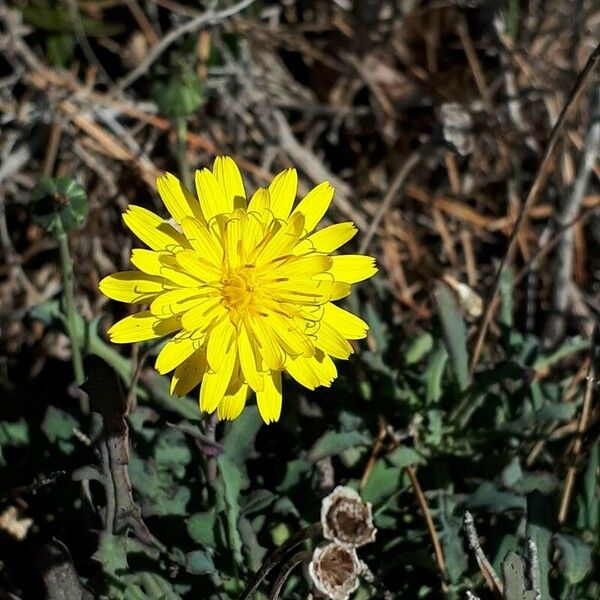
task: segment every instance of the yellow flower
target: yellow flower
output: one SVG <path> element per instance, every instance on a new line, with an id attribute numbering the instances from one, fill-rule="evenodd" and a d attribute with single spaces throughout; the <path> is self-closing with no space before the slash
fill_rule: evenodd
<path id="1" fill-rule="evenodd" d="M 255 391 L 259 411 L 266 424 L 278 420 L 281 411 L 282 393 L 281 371 L 286 371 L 307 389 L 330 385 L 338 374 L 332 358 L 347 359 L 354 350 L 348 341 L 365 337 L 368 327 L 364 321 L 333 303 L 349 294 L 351 285 L 377 273 L 373 258 L 355 255 L 329 255 L 353 237 L 357 230 L 351 222 L 339 223 L 313 232 L 330 205 L 335 191 L 327 181 L 316 186 L 293 208 L 297 190 L 297 173 L 291 167 L 275 177 L 267 189 L 259 188 L 247 202 L 242 176 L 230 157 L 217 157 L 213 169 L 196 171 L 195 179 L 199 202 L 177 178 L 167 172 L 157 179 L 158 191 L 173 220 L 168 222 L 143 207 L 131 205 L 123 216 L 126 225 L 149 249 L 133 249 L 130 262 L 139 270 L 116 273 L 101 280 L 100 291 L 111 299 L 134 304 L 150 304 L 150 308 L 119 321 L 108 332 L 113 343 L 132 343 L 175 334 L 160 350 L 155 367 L 162 374 L 173 371 L 171 394 L 184 395 L 200 384 L 200 410 L 211 413 L 217 408 L 219 419 L 234 419 L 242 412 L 250 388 Z"/>

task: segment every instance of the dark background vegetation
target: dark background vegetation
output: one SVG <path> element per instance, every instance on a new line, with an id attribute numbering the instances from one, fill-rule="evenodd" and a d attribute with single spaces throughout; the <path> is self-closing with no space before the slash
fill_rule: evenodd
<path id="1" fill-rule="evenodd" d="M 375 587 L 365 581 L 354 597 L 465 598 L 468 590 L 482 599 L 498 597 L 488 571 L 469 548 L 461 520 L 471 510 L 490 566 L 502 577 L 502 560 L 513 550 L 540 580 L 542 599 L 597 599 L 600 594 L 598 402 L 592 334 L 598 311 L 600 169 L 597 164 L 600 94 L 597 71 L 592 73 L 563 126 L 544 185 L 518 236 L 516 250 L 499 283 L 500 300 L 473 373 L 473 349 L 498 266 L 539 167 L 552 128 L 584 64 L 600 39 L 600 9 L 594 0 L 407 1 L 363 0 L 255 2 L 223 14 L 231 2 L 194 3 L 182 0 L 13 0 L 0 3 L 0 518 L 0 596 L 8 598 L 81 597 L 80 581 L 93 595 L 111 598 L 235 598 L 272 549 L 318 518 L 321 498 L 337 484 L 354 485 L 373 506 L 378 536 L 359 553 L 374 575 Z M 298 168 L 302 192 L 326 178 L 337 188 L 331 220 L 354 219 L 360 230 L 351 247 L 376 256 L 381 271 L 347 303 L 370 323 L 371 332 L 331 388 L 308 393 L 286 379 L 281 422 L 263 427 L 253 406 L 234 423 L 212 427 L 198 412 L 196 398 L 170 399 L 167 382 L 151 370 L 157 346 L 110 347 L 105 329 L 130 309 L 101 297 L 96 284 L 107 273 L 126 269 L 133 241 L 119 217 L 129 201 L 165 214 L 153 186 L 157 173 L 208 166 L 219 152 L 236 157 L 251 190 L 290 164 Z M 84 188 L 90 210 L 68 235 L 74 265 L 78 339 L 84 353 L 100 354 L 122 377 L 129 409 L 129 473 L 139 514 L 117 530 L 107 525 L 108 485 L 94 479 L 103 444 L 97 420 L 80 412 L 60 298 L 63 284 L 57 239 L 32 212 L 32 192 L 43 176 L 71 178 Z M 308 598 L 309 586 L 298 569 L 284 587 L 283 598 Z M 186 31 L 185 25 L 203 14 L 211 17 Z M 509 600 L 535 597 L 521 593 L 506 591 Z M 155 540 L 135 529 L 142 520 Z"/>

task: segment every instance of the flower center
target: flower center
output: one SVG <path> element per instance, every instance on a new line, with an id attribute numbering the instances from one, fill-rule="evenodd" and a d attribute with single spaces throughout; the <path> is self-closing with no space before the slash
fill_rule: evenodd
<path id="1" fill-rule="evenodd" d="M 226 272 L 221 279 L 221 293 L 226 308 L 231 311 L 244 312 L 250 307 L 255 305 L 257 298 L 256 281 L 254 267 L 250 265 L 245 265 Z"/>

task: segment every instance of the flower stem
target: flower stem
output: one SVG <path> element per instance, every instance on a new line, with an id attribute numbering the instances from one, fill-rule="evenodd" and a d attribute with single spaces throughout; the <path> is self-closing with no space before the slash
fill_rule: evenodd
<path id="1" fill-rule="evenodd" d="M 59 243 L 61 265 L 63 276 L 63 297 L 64 309 L 66 316 L 66 325 L 71 344 L 72 360 L 76 385 L 81 386 L 85 380 L 81 350 L 78 340 L 77 331 L 77 316 L 74 297 L 74 286 L 73 265 L 68 242 L 67 234 L 61 229 L 57 235 Z M 80 397 L 80 408 L 83 414 L 89 414 L 89 406 L 87 398 L 82 394 Z"/>
<path id="2" fill-rule="evenodd" d="M 191 171 L 188 159 L 187 148 L 187 123 L 185 117 L 175 117 L 176 139 L 176 153 L 179 171 L 187 188 L 191 190 L 193 184 Z"/>

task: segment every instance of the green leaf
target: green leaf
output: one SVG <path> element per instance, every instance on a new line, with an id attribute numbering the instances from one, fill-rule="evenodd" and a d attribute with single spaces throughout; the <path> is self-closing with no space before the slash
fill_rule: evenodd
<path id="1" fill-rule="evenodd" d="M 214 573 L 216 570 L 212 559 L 209 554 L 202 550 L 196 550 L 186 554 L 186 570 L 190 573 L 197 575 L 202 575 Z"/>
<path id="2" fill-rule="evenodd" d="M 41 425 L 42 430 L 51 443 L 56 443 L 64 454 L 71 454 L 75 448 L 73 441 L 75 430 L 80 428 L 79 422 L 73 416 L 67 412 L 50 405 L 47 410 L 43 421 Z"/>
<path id="3" fill-rule="evenodd" d="M 384 354 L 387 350 L 389 345 L 387 332 L 386 331 L 386 327 L 379 314 L 372 305 L 371 303 L 367 303 L 365 311 L 365 320 L 369 326 L 370 332 L 375 340 L 378 355 L 379 354 Z"/>
<path id="4" fill-rule="evenodd" d="M 120 536 L 111 535 L 103 531 L 100 535 L 98 549 L 92 557 L 100 563 L 105 574 L 115 577 L 118 577 L 126 572 L 128 568 L 126 553 L 126 542 L 124 537 Z"/>
<path id="5" fill-rule="evenodd" d="M 484 508 L 495 513 L 502 513 L 509 510 L 519 509 L 521 510 L 525 509 L 526 503 L 525 499 L 520 495 L 515 493 L 498 490 L 492 482 L 487 481 L 482 483 L 474 493 L 470 495 L 467 501 L 467 507 L 471 509 L 476 508 Z"/>
<path id="6" fill-rule="evenodd" d="M 550 570 L 549 552 L 552 533 L 551 533 L 555 526 L 552 508 L 551 504 L 547 498 L 536 490 L 527 497 L 527 518 L 526 535 L 534 541 L 537 547 L 541 597 L 550 599 L 549 582 L 548 578 Z"/>
<path id="7" fill-rule="evenodd" d="M 597 529 L 600 521 L 600 504 L 598 494 L 598 474 L 600 467 L 600 441 L 596 441 L 591 447 L 589 460 L 584 477 L 584 499 L 586 527 L 593 531 Z"/>
<path id="8" fill-rule="evenodd" d="M 31 202 L 30 206 L 33 221 L 52 235 L 58 235 L 81 227 L 85 221 L 88 213 L 88 202 L 84 188 L 74 180 L 68 177 L 60 177 L 56 179 L 44 176 L 40 180 L 31 193 Z"/>
<path id="9" fill-rule="evenodd" d="M 170 119 L 184 118 L 192 114 L 202 105 L 204 98 L 204 86 L 197 73 L 192 67 L 183 66 L 172 71 L 168 79 L 155 81 L 151 86 L 151 94 L 158 105 L 160 113 Z"/>
<path id="10" fill-rule="evenodd" d="M 69 33 L 59 33 L 49 35 L 46 39 L 46 54 L 49 64 L 55 68 L 65 68 L 70 64 L 73 59 L 73 55 L 76 45 L 76 37 Z"/>
<path id="11" fill-rule="evenodd" d="M 213 510 L 193 514 L 186 522 L 188 533 L 194 542 L 201 544 L 207 548 L 214 548 L 215 542 L 216 514 Z"/>
<path id="12" fill-rule="evenodd" d="M 468 387 L 470 380 L 467 350 L 466 343 L 466 330 L 461 312 L 452 294 L 444 284 L 438 283 L 436 287 L 435 296 L 436 303 L 443 330 L 446 346 L 450 356 L 456 378 L 458 382 L 460 390 L 463 391 Z"/>
<path id="13" fill-rule="evenodd" d="M 311 472 L 312 468 L 310 464 L 306 460 L 299 458 L 287 462 L 286 469 L 283 479 L 276 489 L 280 492 L 287 492 L 295 486 L 298 485 L 305 475 Z"/>
<path id="14" fill-rule="evenodd" d="M 439 345 L 429 357 L 428 365 L 424 375 L 426 386 L 426 404 L 437 403 L 442 396 L 443 384 L 443 378 L 446 365 L 448 358 L 448 352 L 444 346 Z"/>
<path id="15" fill-rule="evenodd" d="M 582 581 L 592 569 L 592 549 L 578 538 L 574 536 L 563 534 L 555 534 L 552 538 L 554 545 L 560 550 L 561 554 L 560 567 L 563 574 L 571 586 L 575 585 Z"/>
<path id="16" fill-rule="evenodd" d="M 421 465 L 426 464 L 426 460 L 413 448 L 401 445 L 387 456 L 388 461 L 395 466 L 402 468 L 413 465 Z"/>
<path id="17" fill-rule="evenodd" d="M 263 423 L 256 406 L 251 406 L 246 408 L 238 418 L 227 424 L 225 433 L 222 442 L 225 454 L 235 463 L 239 466 L 243 466 L 246 460 L 252 456 L 254 452 L 254 440 Z"/>
<path id="18" fill-rule="evenodd" d="M 189 487 L 182 485 L 180 481 L 175 480 L 169 470 L 159 470 L 154 460 L 145 461 L 132 451 L 130 457 L 129 472 L 133 488 L 139 493 L 143 516 L 188 516 L 187 505 L 191 496 L 191 492 Z"/>
<path id="19" fill-rule="evenodd" d="M 29 426 L 22 416 L 17 422 L 0 421 L 0 465 L 4 466 L 7 464 L 3 453 L 3 449 L 8 446 L 17 447 L 25 447 L 29 442 Z"/>
<path id="20" fill-rule="evenodd" d="M 262 511 L 275 501 L 277 496 L 270 491 L 265 489 L 258 489 L 252 491 L 245 497 L 241 512 L 245 515 L 249 515 L 258 512 Z"/>
<path id="21" fill-rule="evenodd" d="M 567 339 L 562 345 L 549 355 L 542 355 L 534 362 L 533 367 L 534 370 L 539 371 L 547 368 L 559 362 L 570 355 L 589 349 L 590 345 L 589 340 L 579 337 L 574 337 L 576 338 Z"/>
<path id="22" fill-rule="evenodd" d="M 260 546 L 255 532 L 249 520 L 244 517 L 240 517 L 238 524 L 241 538 L 242 539 L 244 552 L 247 558 L 247 562 L 251 571 L 254 572 L 258 571 L 262 564 L 263 559 L 266 553 L 266 549 Z"/>
<path id="23" fill-rule="evenodd" d="M 186 466 L 191 462 L 191 452 L 184 435 L 180 430 L 172 428 L 167 428 L 160 433 L 155 448 L 154 453 L 156 464 L 159 469 L 169 470 L 173 474 L 175 478 L 181 479 L 185 476 Z"/>
<path id="24" fill-rule="evenodd" d="M 363 433 L 356 431 L 342 432 L 328 431 L 316 441 L 312 448 L 307 452 L 307 461 L 314 463 L 326 457 L 337 455 L 349 448 L 360 446 L 365 446 L 371 443 L 370 437 Z"/>
<path id="25" fill-rule="evenodd" d="M 238 521 L 240 514 L 240 509 L 239 502 L 241 491 L 248 486 L 248 481 L 240 469 L 230 457 L 225 454 L 221 454 L 217 460 L 223 485 L 225 503 L 228 526 L 229 540 L 230 548 L 238 565 L 242 565 L 242 543 L 238 528 Z"/>
<path id="26" fill-rule="evenodd" d="M 74 32 L 72 19 L 67 9 L 60 7 L 46 6 L 38 4 L 28 4 L 21 9 L 24 21 L 35 27 L 44 31 L 57 32 Z M 123 32 L 125 28 L 123 24 L 110 23 L 103 19 L 99 20 L 80 13 L 79 16 L 86 36 L 91 37 L 109 37 Z"/>
<path id="27" fill-rule="evenodd" d="M 433 349 L 433 336 L 429 333 L 423 333 L 412 340 L 404 354 L 404 358 L 405 364 L 410 365 L 418 363 Z"/>
<path id="28" fill-rule="evenodd" d="M 370 473 L 365 486 L 361 494 L 364 501 L 371 502 L 375 505 L 384 500 L 396 491 L 398 487 L 402 469 L 395 466 L 391 467 L 387 465 L 385 460 L 379 458 L 375 463 Z"/>

